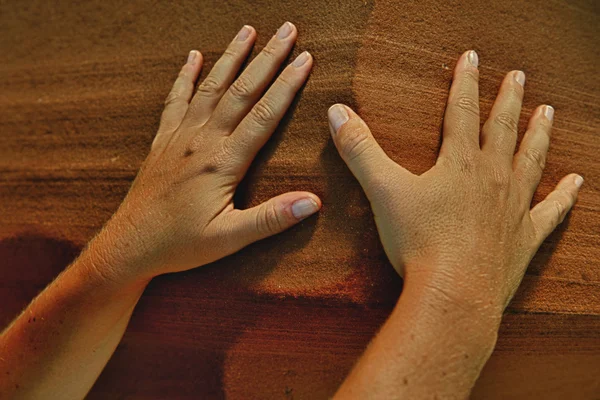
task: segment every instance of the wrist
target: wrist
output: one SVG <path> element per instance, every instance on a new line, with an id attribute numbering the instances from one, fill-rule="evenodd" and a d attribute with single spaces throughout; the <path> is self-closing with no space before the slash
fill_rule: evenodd
<path id="1" fill-rule="evenodd" d="M 120 289 L 145 287 L 149 283 L 153 276 L 144 273 L 140 260 L 135 251 L 126 251 L 127 247 L 122 245 L 117 236 L 108 228 L 108 224 L 99 234 L 90 241 L 73 266 L 80 270 L 90 279 L 96 280 L 104 285 Z"/>
<path id="2" fill-rule="evenodd" d="M 409 273 L 405 278 L 404 287 L 397 305 L 378 337 L 380 343 L 384 344 L 387 360 L 395 351 L 399 360 L 403 360 L 403 366 L 399 371 L 398 380 L 404 379 L 410 381 L 416 379 L 422 382 L 429 381 L 427 387 L 423 386 L 401 387 L 410 398 L 435 397 L 431 394 L 437 394 L 440 398 L 453 397 L 467 397 L 495 346 L 500 322 L 500 314 L 496 312 L 482 312 L 480 307 L 458 300 L 453 293 L 432 285 L 430 280 L 423 280 Z"/>
<path id="3" fill-rule="evenodd" d="M 497 340 L 501 317 L 497 312 L 481 312 L 480 307 L 472 307 L 456 301 L 438 289 L 431 289 L 428 285 L 413 281 L 405 281 L 403 291 L 391 317 L 410 330 L 413 345 L 423 349 L 427 348 L 430 353 L 438 355 L 431 360 L 429 368 L 447 372 L 448 369 L 452 369 L 465 376 L 470 383 L 465 390 L 470 390 L 481 370 L 493 352 Z"/>
<path id="4" fill-rule="evenodd" d="M 485 274 L 473 275 L 472 269 L 451 265 L 440 265 L 438 262 L 407 266 L 404 279 L 405 285 L 420 291 L 422 296 L 435 307 L 443 305 L 447 308 L 454 309 L 472 317 L 500 322 L 507 302 L 502 283 Z"/>
<path id="5" fill-rule="evenodd" d="M 502 301 L 495 297 L 494 291 L 483 290 L 479 287 L 470 286 L 465 280 L 462 284 L 455 284 L 453 279 L 444 278 L 444 274 L 425 272 L 414 273 L 406 275 L 401 300 L 415 304 L 436 323 L 453 325 L 460 330 L 472 331 L 468 340 L 477 341 L 482 347 L 489 347 L 490 351 L 494 347 L 504 308 Z"/>

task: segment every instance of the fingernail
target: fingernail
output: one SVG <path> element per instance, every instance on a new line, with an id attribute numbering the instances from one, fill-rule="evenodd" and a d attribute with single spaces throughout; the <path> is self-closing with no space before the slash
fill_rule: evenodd
<path id="1" fill-rule="evenodd" d="M 305 51 L 299 55 L 294 61 L 292 64 L 294 67 L 298 67 L 297 68 L 302 66 L 308 61 L 309 57 L 309 53 L 306 51 Z"/>
<path id="2" fill-rule="evenodd" d="M 525 80 L 525 74 L 521 71 L 517 71 L 514 75 L 514 79 L 522 86 L 524 86 Z"/>
<path id="3" fill-rule="evenodd" d="M 543 112 L 545 117 L 550 121 L 554 120 L 553 119 L 554 113 L 554 109 L 552 106 L 548 105 L 547 104 L 544 108 Z"/>
<path id="4" fill-rule="evenodd" d="M 197 57 L 198 53 L 196 50 L 191 50 L 188 56 L 187 63 L 190 64 L 194 64 L 195 61 Z"/>
<path id="5" fill-rule="evenodd" d="M 245 41 L 249 36 L 251 32 L 251 30 L 249 26 L 247 25 L 245 25 L 238 33 L 236 37 L 238 41 Z"/>
<path id="6" fill-rule="evenodd" d="M 292 30 L 292 25 L 290 22 L 286 22 L 278 29 L 277 34 L 278 39 L 283 39 L 287 37 L 291 34 Z"/>
<path id="7" fill-rule="evenodd" d="M 479 67 L 478 66 L 479 61 L 477 53 L 474 51 L 472 50 L 468 52 L 467 58 L 469 63 L 475 67 Z"/>
<path id="8" fill-rule="evenodd" d="M 577 188 L 581 188 L 582 185 L 584 181 L 583 177 L 582 177 L 579 175 L 578 174 L 575 178 L 574 182 L 577 187 Z"/>
<path id="9" fill-rule="evenodd" d="M 293 203 L 291 208 L 293 216 L 298 219 L 302 219 L 307 217 L 313 214 L 317 211 L 319 207 L 315 200 L 311 198 L 306 198 L 304 199 L 298 200 Z"/>
<path id="10" fill-rule="evenodd" d="M 342 125 L 348 121 L 349 116 L 344 106 L 337 104 L 329 108 L 328 112 L 328 116 L 329 120 L 335 134 L 339 130 Z"/>

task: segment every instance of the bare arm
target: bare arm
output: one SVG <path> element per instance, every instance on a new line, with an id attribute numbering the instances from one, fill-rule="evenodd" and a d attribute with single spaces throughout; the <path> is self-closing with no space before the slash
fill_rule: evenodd
<path id="1" fill-rule="evenodd" d="M 500 318 L 481 314 L 476 310 L 456 306 L 444 295 L 416 282 L 406 282 L 404 290 L 394 310 L 340 389 L 335 398 L 368 399 L 422 398 L 466 398 L 483 367 L 491 354 L 495 344 Z"/>
<path id="2" fill-rule="evenodd" d="M 79 258 L 40 294 L 0 337 L 0 371 L 3 375 L 0 386 L 1 398 L 62 398 L 66 399 L 83 398 L 108 361 L 122 337 L 132 312 L 148 281 L 144 279 L 120 282 L 112 281 L 99 273 L 97 269 L 108 269 L 116 266 L 128 268 L 125 260 L 107 260 L 93 244 Z"/>
<path id="3" fill-rule="evenodd" d="M 149 154 L 123 203 L 113 217 L 77 260 L 37 297 L 0 337 L 0 398 L 39 399 L 66 399 L 83 398 L 90 389 L 121 339 L 133 309 L 146 285 L 153 277 L 164 273 L 182 271 L 210 263 L 235 252 L 249 244 L 287 229 L 320 209 L 320 199 L 310 192 L 288 192 L 247 210 L 235 209 L 233 202 L 234 192 L 256 154 L 275 129 L 311 70 L 312 58 L 307 52 L 301 53 L 291 65 L 287 66 L 265 93 L 294 44 L 298 33 L 295 26 L 286 22 L 271 39 L 266 48 L 254 59 L 236 80 L 236 76 L 256 40 L 256 30 L 247 26 L 242 29 L 196 92 L 196 84 L 202 64 L 202 54 L 192 51 L 167 99 L 160 126 Z"/>
<path id="4" fill-rule="evenodd" d="M 543 241 L 563 219 L 574 204 L 583 179 L 575 173 L 564 177 L 553 192 L 543 201 L 531 208 L 532 198 L 541 177 L 549 145 L 554 109 L 545 105 L 537 108 L 530 119 L 527 131 L 516 154 L 517 129 L 524 89 L 525 75 L 519 71 L 512 71 L 505 77 L 488 119 L 480 132 L 478 85 L 478 56 L 473 52 L 465 52 L 457 64 L 444 118 L 443 141 L 436 165 L 424 174 L 416 176 L 389 159 L 360 117 L 346 106 L 334 105 L 329 112 L 332 135 L 337 148 L 369 198 L 381 240 L 387 255 L 397 272 L 405 278 L 404 290 L 392 314 L 336 395 L 336 399 L 447 398 L 466 398 L 492 351 L 503 311 L 515 292 L 531 259 Z"/>

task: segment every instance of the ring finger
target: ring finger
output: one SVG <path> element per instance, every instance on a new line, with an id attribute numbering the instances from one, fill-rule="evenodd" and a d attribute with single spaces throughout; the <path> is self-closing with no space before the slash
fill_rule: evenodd
<path id="1" fill-rule="evenodd" d="M 233 131 L 258 100 L 279 69 L 281 65 L 291 50 L 297 37 L 297 30 L 293 24 L 285 22 L 261 52 L 229 88 L 217 105 L 207 124 L 227 134 Z"/>

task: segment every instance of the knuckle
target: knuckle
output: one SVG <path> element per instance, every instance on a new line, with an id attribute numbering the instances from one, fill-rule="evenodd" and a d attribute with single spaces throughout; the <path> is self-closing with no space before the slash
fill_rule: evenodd
<path id="1" fill-rule="evenodd" d="M 560 190 L 556 195 L 552 202 L 552 206 L 554 210 L 553 220 L 556 224 L 560 224 L 565 218 L 568 211 L 575 200 L 574 195 L 569 192 L 564 190 Z"/>
<path id="2" fill-rule="evenodd" d="M 559 200 L 554 200 L 552 204 L 554 211 L 554 213 L 552 219 L 553 224 L 556 225 L 560 223 L 564 220 L 565 214 L 565 207 L 563 203 Z"/>
<path id="3" fill-rule="evenodd" d="M 275 46 L 274 46 L 270 44 L 263 48 L 262 52 L 261 52 L 265 57 L 273 59 L 277 57 L 277 52 Z"/>
<path id="4" fill-rule="evenodd" d="M 476 169 L 475 167 L 478 161 L 475 153 L 466 149 L 461 149 L 463 150 L 456 151 L 454 157 L 452 157 L 453 162 L 461 173 L 470 173 Z"/>
<path id="5" fill-rule="evenodd" d="M 267 126 L 272 124 L 276 119 L 276 114 L 273 107 L 267 100 L 263 99 L 256 104 L 252 109 L 250 113 L 252 118 L 258 125 L 263 126 Z"/>
<path id="6" fill-rule="evenodd" d="M 498 126 L 505 130 L 512 132 L 516 132 L 518 128 L 518 122 L 513 115 L 507 112 L 501 112 L 494 117 L 494 123 Z"/>
<path id="7" fill-rule="evenodd" d="M 468 69 L 462 72 L 462 78 L 466 83 L 473 84 L 478 84 L 479 80 L 479 73 L 477 69 Z"/>
<path id="8" fill-rule="evenodd" d="M 278 232 L 283 230 L 283 224 L 281 220 L 274 204 L 265 204 L 261 209 L 257 217 L 257 224 L 258 230 L 265 233 L 269 233 Z"/>
<path id="9" fill-rule="evenodd" d="M 340 147 L 341 153 L 345 155 L 350 161 L 360 156 L 368 147 L 368 134 L 365 129 L 355 128 L 348 128 L 342 131 L 340 136 Z"/>
<path id="10" fill-rule="evenodd" d="M 552 129 L 552 122 L 548 120 L 545 118 L 538 118 L 535 123 L 536 123 L 537 127 L 537 131 L 549 137 L 551 137 Z"/>
<path id="11" fill-rule="evenodd" d="M 222 92 L 223 90 L 223 84 L 213 77 L 209 76 L 197 87 L 197 92 L 203 95 L 209 96 L 213 96 Z"/>
<path id="12" fill-rule="evenodd" d="M 471 97 L 465 95 L 458 97 L 454 105 L 459 109 L 475 116 L 479 117 L 479 105 L 477 101 Z"/>
<path id="13" fill-rule="evenodd" d="M 230 86 L 229 91 L 231 95 L 238 99 L 244 100 L 248 98 L 252 95 L 253 91 L 253 85 L 248 79 L 243 77 L 240 77 Z"/>
<path id="14" fill-rule="evenodd" d="M 560 190 L 558 194 L 558 199 L 564 206 L 566 208 L 570 207 L 575 201 L 575 197 L 574 193 L 571 192 L 566 190 Z"/>
<path id="15" fill-rule="evenodd" d="M 526 150 L 525 155 L 528 165 L 532 165 L 541 171 L 544 169 L 546 160 L 545 153 L 540 150 L 536 148 L 532 147 Z"/>
<path id="16" fill-rule="evenodd" d="M 510 97 L 514 99 L 519 99 L 523 97 L 524 93 L 524 87 L 518 83 L 514 82 L 506 89 Z"/>
<path id="17" fill-rule="evenodd" d="M 233 49 L 230 47 L 228 47 L 223 53 L 222 57 L 233 59 L 237 58 L 238 56 L 237 52 Z"/>
<path id="18" fill-rule="evenodd" d="M 284 72 L 279 76 L 277 80 L 278 84 L 288 89 L 295 87 L 292 80 L 291 79 L 291 74 L 289 74 L 289 75 Z"/>
<path id="19" fill-rule="evenodd" d="M 510 181 L 510 175 L 508 171 L 506 169 L 502 168 L 494 168 L 492 171 L 492 183 L 497 187 L 503 188 L 504 187 L 508 186 Z"/>
<path id="20" fill-rule="evenodd" d="M 173 104 L 178 102 L 180 99 L 180 94 L 174 87 L 167 96 L 164 102 L 165 107 Z"/>

